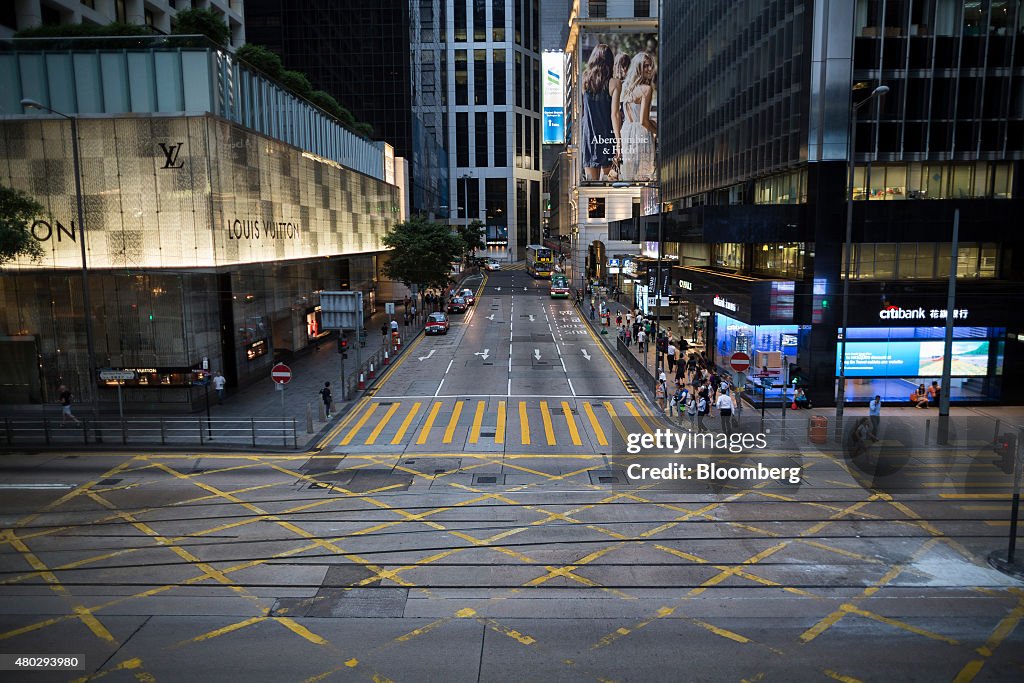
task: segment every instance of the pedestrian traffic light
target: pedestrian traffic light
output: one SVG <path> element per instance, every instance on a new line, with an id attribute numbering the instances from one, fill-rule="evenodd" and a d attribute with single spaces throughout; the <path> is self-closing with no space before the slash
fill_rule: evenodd
<path id="1" fill-rule="evenodd" d="M 347 358 L 348 340 L 346 336 L 342 335 L 338 339 L 338 352 L 342 354 L 343 358 Z"/>

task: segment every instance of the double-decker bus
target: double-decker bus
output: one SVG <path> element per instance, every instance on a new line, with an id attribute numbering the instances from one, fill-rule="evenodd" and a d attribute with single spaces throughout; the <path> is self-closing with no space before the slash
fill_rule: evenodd
<path id="1" fill-rule="evenodd" d="M 550 297 L 553 298 L 568 298 L 570 293 L 568 281 L 565 275 L 557 273 L 551 276 Z"/>
<path id="2" fill-rule="evenodd" d="M 539 244 L 535 244 L 526 246 L 526 265 L 527 269 L 532 276 L 536 278 L 550 278 L 553 268 L 553 261 L 552 250 Z"/>

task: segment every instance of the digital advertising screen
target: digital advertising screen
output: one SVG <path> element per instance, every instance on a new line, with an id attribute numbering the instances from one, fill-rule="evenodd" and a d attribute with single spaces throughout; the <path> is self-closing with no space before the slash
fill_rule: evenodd
<path id="1" fill-rule="evenodd" d="M 563 144 L 565 139 L 564 120 L 564 53 L 560 51 L 543 52 L 542 59 L 542 65 L 544 73 L 543 82 L 543 144 Z"/>
<path id="2" fill-rule="evenodd" d="M 845 377 L 899 377 L 940 376 L 942 372 L 944 342 L 940 341 L 910 341 L 890 342 L 879 341 L 875 342 L 848 342 L 846 348 Z M 984 376 L 988 374 L 989 341 L 955 341 L 952 345 L 952 376 Z M 838 353 L 836 369 L 839 373 Z"/>

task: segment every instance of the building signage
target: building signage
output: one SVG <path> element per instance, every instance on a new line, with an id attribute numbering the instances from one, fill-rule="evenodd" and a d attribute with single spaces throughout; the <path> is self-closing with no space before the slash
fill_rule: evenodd
<path id="1" fill-rule="evenodd" d="M 278 222 L 255 219 L 249 219 L 243 220 L 238 218 L 228 222 L 228 239 L 293 239 L 300 238 L 300 225 L 289 222 Z"/>
<path id="2" fill-rule="evenodd" d="M 65 236 L 73 242 L 76 242 L 76 228 L 74 220 L 70 222 L 70 229 L 59 221 L 53 221 L 51 222 L 40 220 L 34 221 L 30 227 L 30 231 L 32 235 L 37 241 L 44 242 L 51 239 L 55 236 L 58 242 L 62 241 Z"/>
<path id="3" fill-rule="evenodd" d="M 266 340 L 257 340 L 245 346 L 247 360 L 251 361 L 266 354 L 268 349 Z"/>
<path id="4" fill-rule="evenodd" d="M 678 280 L 678 284 L 680 288 L 692 291 L 693 289 L 693 285 L 691 282 L 684 280 Z"/>
<path id="5" fill-rule="evenodd" d="M 924 341 L 909 340 L 886 342 L 848 342 L 846 346 L 845 377 L 902 377 L 915 378 L 925 376 L 937 377 L 942 375 L 944 351 L 944 343 L 940 341 Z M 952 355 L 951 370 L 952 376 L 984 376 L 988 374 L 989 358 L 989 342 L 985 340 L 972 341 L 956 341 L 952 343 Z M 837 350 L 836 372 L 839 373 L 839 350 Z"/>
<path id="6" fill-rule="evenodd" d="M 161 169 L 181 169 L 184 165 L 184 160 L 179 161 L 180 152 L 183 147 L 183 141 L 171 144 L 165 143 L 158 143 L 165 158 L 165 162 Z"/>
<path id="7" fill-rule="evenodd" d="M 542 53 L 542 65 L 544 73 L 543 90 L 543 144 L 563 144 L 565 139 L 564 122 L 564 53 L 560 51 L 551 51 Z"/>
<path id="8" fill-rule="evenodd" d="M 888 306 L 879 312 L 879 318 L 883 320 L 945 320 L 947 317 L 947 309 L 926 309 L 922 307 L 907 309 L 894 306 Z M 953 309 L 953 319 L 968 319 L 969 309 Z"/>
<path id="9" fill-rule="evenodd" d="M 734 302 L 728 300 L 720 296 L 716 295 L 713 299 L 713 304 L 719 307 L 732 312 L 738 312 L 739 306 Z"/>

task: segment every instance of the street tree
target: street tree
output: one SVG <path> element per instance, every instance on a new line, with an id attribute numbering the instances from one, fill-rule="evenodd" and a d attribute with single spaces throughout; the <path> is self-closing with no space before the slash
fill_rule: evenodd
<path id="1" fill-rule="evenodd" d="M 486 248 L 486 243 L 484 239 L 482 229 L 484 225 L 480 220 L 473 220 L 467 225 L 459 225 L 456 229 L 456 234 L 461 244 L 462 248 L 460 255 L 464 257 L 468 257 L 473 254 L 476 249 L 482 249 Z"/>
<path id="2" fill-rule="evenodd" d="M 446 225 L 432 222 L 420 216 L 414 216 L 404 222 L 397 224 L 392 232 L 383 238 L 383 243 L 391 250 L 390 259 L 384 266 L 384 272 L 389 277 L 409 285 L 416 285 L 421 289 L 428 287 L 444 288 L 448 284 L 452 262 L 463 252 L 464 244 Z"/>
<path id="3" fill-rule="evenodd" d="M 32 235 L 29 227 L 33 220 L 42 215 L 45 208 L 29 195 L 16 189 L 0 186 L 0 266 L 22 256 L 38 262 L 42 257 L 44 252 L 40 244 Z"/>

